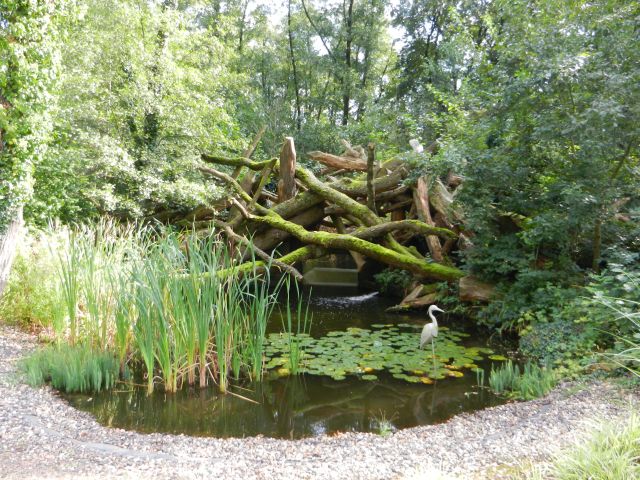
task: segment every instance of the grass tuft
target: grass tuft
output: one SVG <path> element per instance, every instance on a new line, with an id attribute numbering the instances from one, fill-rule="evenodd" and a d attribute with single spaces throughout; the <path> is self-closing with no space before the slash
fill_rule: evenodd
<path id="1" fill-rule="evenodd" d="M 116 355 L 108 351 L 101 351 L 85 345 L 72 345 L 63 344 L 48 346 L 36 351 L 21 362 L 21 368 L 26 377 L 27 383 L 33 386 L 40 386 L 49 381 L 54 388 L 67 392 L 84 392 L 99 391 L 113 387 L 118 378 L 119 372 L 119 363 Z"/>
<path id="2" fill-rule="evenodd" d="M 496 394 L 503 395 L 509 395 L 524 400 L 528 400 L 538 398 L 543 396 L 551 390 L 556 384 L 556 378 L 553 371 L 539 366 L 531 362 L 527 362 L 522 369 L 509 359 L 496 369 L 492 368 L 489 377 L 489 386 Z"/>

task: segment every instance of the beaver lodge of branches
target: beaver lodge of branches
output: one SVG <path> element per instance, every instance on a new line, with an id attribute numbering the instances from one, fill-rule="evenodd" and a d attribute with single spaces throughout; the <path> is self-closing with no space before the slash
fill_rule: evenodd
<path id="1" fill-rule="evenodd" d="M 215 209 L 202 207 L 191 213 L 184 221 L 191 223 L 206 220 L 205 226 L 212 223 L 226 236 L 228 241 L 245 249 L 252 243 L 254 254 L 263 258 L 259 268 L 275 268 L 301 279 L 295 264 L 339 250 L 349 252 L 359 271 L 370 261 L 411 272 L 416 280 L 411 292 L 397 308 L 401 309 L 425 307 L 435 300 L 434 288 L 428 284 L 434 281 L 459 282 L 461 300 L 483 300 L 492 293 L 490 289 L 465 274 L 452 263 L 452 253 L 470 247 L 469 233 L 465 231 L 463 214 L 452 203 L 462 179 L 451 173 L 446 180 L 425 176 L 409 181 L 410 170 L 405 160 L 394 158 L 381 164 L 375 160 L 375 146 L 353 147 L 344 140 L 345 153 L 338 155 L 310 151 L 307 158 L 318 164 L 318 175 L 297 163 L 293 137 L 286 138 L 279 158 L 263 161 L 254 161 L 249 158 L 259 139 L 259 134 L 249 149 L 240 157 L 232 158 L 202 154 L 201 174 L 225 185 L 228 194 L 223 205 L 217 205 Z M 264 188 L 277 180 L 277 193 Z M 415 140 L 410 144 L 417 153 L 423 149 Z M 254 268 L 254 264 L 248 261 L 241 269 Z"/>

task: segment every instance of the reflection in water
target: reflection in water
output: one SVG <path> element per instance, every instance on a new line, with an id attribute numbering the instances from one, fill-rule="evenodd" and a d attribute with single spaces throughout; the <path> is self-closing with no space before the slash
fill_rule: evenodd
<path id="1" fill-rule="evenodd" d="M 446 379 L 432 385 L 410 384 L 383 375 L 378 382 L 366 382 L 353 377 L 343 381 L 335 381 L 328 378 L 308 375 L 277 380 L 253 385 L 250 391 L 235 389 L 239 394 L 258 402 L 257 404 L 233 395 L 219 395 L 212 389 L 185 389 L 173 395 L 155 394 L 148 397 L 144 389 L 97 394 L 90 398 L 85 395 L 68 395 L 69 401 L 79 409 L 90 411 L 103 424 L 146 432 L 186 433 L 193 435 L 225 437 L 241 437 L 261 434 L 272 437 L 296 438 L 340 431 L 375 431 L 380 418 L 388 418 L 396 429 L 440 422 L 458 413 L 497 404 L 499 400 L 487 391 L 476 392 L 474 387 L 475 379 Z"/>
<path id="2" fill-rule="evenodd" d="M 386 418 L 396 429 L 440 422 L 460 412 L 475 410 L 500 403 L 499 399 L 487 391 L 477 389 L 475 375 L 469 371 L 463 378 L 448 378 L 431 385 L 413 384 L 394 379 L 390 374 L 378 373 L 378 381 L 366 381 L 352 375 L 339 382 L 327 377 L 307 375 L 288 377 L 240 387 L 230 387 L 233 394 L 219 395 L 215 389 L 185 389 L 175 394 L 167 395 L 159 392 L 148 397 L 144 389 L 122 390 L 91 395 L 67 395 L 68 400 L 79 409 L 89 411 L 104 425 L 146 432 L 160 432 L 222 437 L 237 437 L 261 435 L 284 438 L 297 438 L 341 431 L 376 431 L 379 419 Z M 374 294 L 359 295 L 355 292 L 342 290 L 343 297 L 336 298 L 333 292 L 322 297 L 315 288 L 310 307 L 313 313 L 312 335 L 319 336 L 331 330 L 342 330 L 353 326 L 367 328 L 374 323 L 424 323 L 424 316 L 390 315 L 383 313 L 389 301 Z M 486 347 L 486 340 L 473 335 L 465 343 Z M 275 317 L 272 327 L 276 331 L 282 323 Z M 487 370 L 491 364 L 479 365 Z M 461 325 L 451 325 L 458 330 Z"/>

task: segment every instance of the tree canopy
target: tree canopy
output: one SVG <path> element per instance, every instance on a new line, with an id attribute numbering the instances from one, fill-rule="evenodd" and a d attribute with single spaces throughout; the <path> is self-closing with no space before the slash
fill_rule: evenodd
<path id="1" fill-rule="evenodd" d="M 465 182 L 456 200 L 474 237 L 474 248 L 461 255 L 467 269 L 492 280 L 514 279 L 527 272 L 555 277 L 599 267 L 605 261 L 630 263 L 638 259 L 638 168 L 640 69 L 638 3 L 619 0 L 576 1 L 542 0 L 490 1 L 288 0 L 281 4 L 248 0 L 78 1 L 4 1 L 0 13 L 0 76 L 2 151 L 2 221 L 7 222 L 14 207 L 26 202 L 27 221 L 43 225 L 52 218 L 74 223 L 105 214 L 124 219 L 159 218 L 166 211 L 188 212 L 225 196 L 223 189 L 200 175 L 201 153 L 241 156 L 259 130 L 265 130 L 253 157 L 261 161 L 278 155 L 284 136 L 294 136 L 302 164 L 311 165 L 304 154 L 312 150 L 339 153 L 342 138 L 354 145 L 375 142 L 378 159 L 402 158 L 411 169 L 407 183 L 421 176 L 461 175 Z M 407 153 L 411 138 L 428 147 L 421 154 Z"/>

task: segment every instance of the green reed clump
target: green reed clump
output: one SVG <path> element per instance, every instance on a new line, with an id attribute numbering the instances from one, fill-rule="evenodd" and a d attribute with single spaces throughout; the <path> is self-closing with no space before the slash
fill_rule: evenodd
<path id="1" fill-rule="evenodd" d="M 489 377 L 489 386 L 496 394 L 504 394 L 525 400 L 533 399 L 543 396 L 551 390 L 556 385 L 556 379 L 553 371 L 539 366 L 536 364 L 528 362 L 521 368 L 509 359 L 496 369 L 492 367 Z"/>
<path id="2" fill-rule="evenodd" d="M 165 391 L 174 392 L 184 384 L 195 385 L 197 377 L 200 387 L 206 386 L 210 378 L 215 382 L 222 393 L 227 391 L 230 381 L 245 376 L 258 380 L 262 378 L 266 324 L 276 303 L 282 282 L 272 283 L 268 274 L 249 273 L 239 274 L 233 270 L 242 260 L 237 256 L 233 256 L 225 244 L 215 235 L 199 236 L 194 233 L 185 235 L 169 232 L 164 234 L 147 249 L 144 259 L 138 263 L 133 275 L 135 288 L 129 308 L 130 316 L 136 319 L 133 328 L 133 338 L 146 369 L 148 392 L 153 391 L 155 378 L 160 375 Z"/>
<path id="3" fill-rule="evenodd" d="M 52 228 L 47 234 L 50 240 L 48 252 L 56 281 L 54 291 L 59 306 L 53 322 L 56 343 L 60 345 L 86 345 L 97 350 L 114 352 L 122 375 L 130 364 L 144 368 L 148 392 L 152 392 L 159 380 L 166 392 L 174 392 L 185 384 L 205 387 L 211 379 L 223 393 L 232 380 L 247 378 L 260 380 L 263 374 L 266 325 L 276 304 L 284 281 L 272 282 L 267 270 L 238 269 L 245 255 L 253 258 L 252 252 L 231 251 L 217 234 L 203 235 L 139 226 L 122 226 L 110 221 L 103 221 L 92 227 Z"/>
<path id="4" fill-rule="evenodd" d="M 283 285 L 284 277 L 271 288 L 271 283 L 269 273 L 263 277 L 249 276 L 243 277 L 247 283 L 244 287 L 248 293 L 244 298 L 244 304 L 243 308 L 246 313 L 243 317 L 243 328 L 246 333 L 242 351 L 242 356 L 245 363 L 250 366 L 250 377 L 256 380 L 261 380 L 264 372 L 265 345 L 267 324 L 278 301 L 278 295 Z M 270 265 L 267 265 L 267 272 L 270 271 Z M 286 287 L 288 292 L 289 283 Z"/>
<path id="5" fill-rule="evenodd" d="M 283 326 L 284 334 L 287 338 L 289 367 L 292 374 L 298 374 L 303 364 L 304 354 L 304 350 L 301 344 L 310 329 L 312 319 L 309 310 L 309 303 L 307 303 L 303 310 L 303 302 L 301 302 L 301 293 L 297 283 L 295 284 L 296 296 L 296 305 L 294 310 L 292 310 L 290 299 L 290 279 L 286 280 L 286 292 L 287 298 L 285 314 L 286 323 L 283 322 Z M 294 315 L 295 317 L 295 329 L 294 326 Z"/>
<path id="6" fill-rule="evenodd" d="M 84 392 L 99 391 L 113 387 L 119 376 L 119 365 L 116 355 L 108 351 L 99 350 L 86 345 L 72 345 L 64 344 L 44 347 L 22 361 L 22 370 L 25 374 L 28 383 L 33 386 L 38 386 L 50 381 L 54 388 L 68 392 Z"/>

